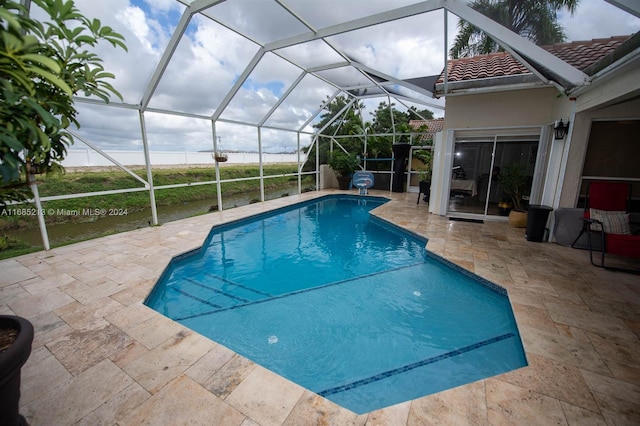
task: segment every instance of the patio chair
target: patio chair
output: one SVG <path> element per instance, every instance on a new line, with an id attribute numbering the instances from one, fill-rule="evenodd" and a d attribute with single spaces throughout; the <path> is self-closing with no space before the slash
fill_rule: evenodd
<path id="1" fill-rule="evenodd" d="M 571 245 L 573 249 L 580 238 L 580 237 L 591 229 L 590 216 L 590 209 L 596 209 L 602 211 L 625 213 L 629 212 L 631 193 L 631 185 L 627 183 L 604 181 L 591 181 L 587 187 L 587 193 L 584 207 L 582 228 L 577 236 Z"/>
<path id="2" fill-rule="evenodd" d="M 631 195 L 631 185 L 627 183 L 613 182 L 590 182 L 587 189 L 587 195 L 583 217 L 583 226 L 578 237 L 573 241 L 572 248 L 583 233 L 587 232 L 591 263 L 595 266 L 613 270 L 636 273 L 640 273 L 640 270 L 609 266 L 605 262 L 607 254 L 640 259 L 640 235 L 632 235 L 629 217 L 629 210 Z M 599 263 L 594 260 L 594 252 L 600 251 Z M 599 235 L 599 245 L 595 245 L 593 239 L 594 235 Z"/>
<path id="3" fill-rule="evenodd" d="M 640 235 L 632 235 L 630 230 L 629 215 L 627 214 L 605 212 L 601 213 L 597 213 L 592 210 L 590 219 L 584 219 L 589 226 L 588 237 L 590 256 L 591 263 L 595 266 L 604 268 L 610 270 L 640 274 L 640 269 L 634 269 L 610 266 L 605 264 L 605 254 L 611 254 L 619 256 L 640 259 Z M 601 248 L 594 248 L 592 240 L 593 232 L 600 235 Z M 599 263 L 595 262 L 593 252 L 596 251 L 601 251 Z"/>

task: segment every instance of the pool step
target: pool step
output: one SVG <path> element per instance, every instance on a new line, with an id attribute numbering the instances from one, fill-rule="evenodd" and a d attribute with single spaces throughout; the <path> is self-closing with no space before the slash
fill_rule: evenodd
<path id="1" fill-rule="evenodd" d="M 172 286 L 170 281 L 168 287 L 176 296 L 180 300 L 184 301 L 184 306 L 180 306 L 180 302 L 176 301 L 174 309 L 179 312 L 171 311 L 177 317 L 181 317 L 186 314 L 211 313 L 218 310 L 222 310 L 232 308 L 236 306 L 248 304 L 272 298 L 271 295 L 249 287 L 230 281 L 218 276 L 206 273 L 201 275 L 199 279 L 188 278 L 184 277 L 177 279 L 176 282 L 189 283 L 187 286 Z"/>

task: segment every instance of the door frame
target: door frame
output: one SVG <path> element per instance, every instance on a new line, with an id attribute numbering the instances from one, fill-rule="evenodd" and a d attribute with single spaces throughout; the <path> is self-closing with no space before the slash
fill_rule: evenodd
<path id="1" fill-rule="evenodd" d="M 454 161 L 454 150 L 456 140 L 465 137 L 484 137 L 488 139 L 493 139 L 492 166 L 494 162 L 495 146 L 498 137 L 521 136 L 526 135 L 538 137 L 538 145 L 529 204 L 535 204 L 540 202 L 542 195 L 547 167 L 548 152 L 550 145 L 550 140 L 547 126 L 541 125 L 533 125 L 531 126 L 516 126 L 489 128 L 449 129 L 444 145 L 444 169 L 440 174 L 442 191 L 440 195 L 438 213 L 442 216 L 489 220 L 506 220 L 506 218 L 497 215 L 456 212 L 449 212 L 449 204 L 452 169 Z"/>

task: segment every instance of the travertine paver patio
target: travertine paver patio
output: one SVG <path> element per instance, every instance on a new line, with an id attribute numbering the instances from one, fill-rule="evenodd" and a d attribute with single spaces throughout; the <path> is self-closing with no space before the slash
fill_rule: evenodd
<path id="1" fill-rule="evenodd" d="M 416 194 L 376 193 L 393 199 L 375 211 L 377 215 L 429 238 L 428 249 L 508 289 L 527 355 L 528 367 L 360 416 L 342 408 L 265 369 L 145 307 L 141 303 L 172 256 L 199 246 L 213 225 L 320 195 L 309 193 L 142 229 L 6 260 L 0 262 L 0 313 L 24 316 L 33 322 L 36 332 L 32 355 L 23 369 L 21 411 L 32 425 L 135 425 L 142 424 L 265 425 L 366 424 L 375 425 L 466 424 L 640 424 L 640 276 L 599 270 L 589 264 L 587 252 L 548 243 L 527 242 L 523 231 L 499 222 L 480 224 L 451 221 L 428 213 L 426 203 L 415 204 Z"/>

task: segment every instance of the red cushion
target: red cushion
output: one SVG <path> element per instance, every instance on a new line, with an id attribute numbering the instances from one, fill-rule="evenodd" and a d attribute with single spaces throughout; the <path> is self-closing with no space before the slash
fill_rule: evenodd
<path id="1" fill-rule="evenodd" d="M 627 211 L 628 205 L 629 189 L 630 185 L 628 183 L 614 182 L 603 182 L 595 181 L 589 183 L 588 194 L 588 207 L 602 210 L 615 211 Z"/>
<path id="2" fill-rule="evenodd" d="M 627 257 L 640 258 L 640 235 L 605 234 L 606 244 L 606 252 L 609 253 Z"/>

